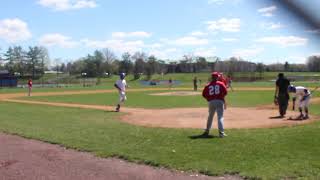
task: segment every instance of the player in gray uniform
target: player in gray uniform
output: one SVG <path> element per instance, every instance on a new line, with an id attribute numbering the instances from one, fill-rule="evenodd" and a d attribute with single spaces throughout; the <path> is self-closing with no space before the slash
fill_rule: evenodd
<path id="1" fill-rule="evenodd" d="M 308 119 L 309 117 L 308 112 L 309 114 L 308 108 L 311 97 L 311 93 L 307 88 L 300 86 L 296 86 L 290 85 L 288 88 L 288 92 L 290 93 L 294 93 L 293 100 L 293 110 L 295 110 L 295 104 L 297 97 L 299 101 L 299 109 L 300 115 L 297 119 L 303 120 L 304 119 Z M 303 109 L 304 111 L 305 114 L 303 114 Z"/>

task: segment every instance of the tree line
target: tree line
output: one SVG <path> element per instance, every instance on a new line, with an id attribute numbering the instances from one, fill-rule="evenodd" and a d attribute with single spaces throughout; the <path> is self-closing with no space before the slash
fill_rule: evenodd
<path id="1" fill-rule="evenodd" d="M 108 76 L 122 72 L 129 74 L 133 74 L 135 79 L 139 79 L 142 74 L 146 75 L 149 79 L 153 74 L 178 73 L 190 73 L 214 71 L 224 72 L 232 75 L 233 72 L 258 72 L 262 73 L 266 71 L 290 71 L 294 72 L 315 71 L 313 72 L 320 71 L 320 56 L 312 56 L 308 57 L 305 64 L 290 64 L 290 62 L 270 64 L 256 63 L 240 58 L 233 57 L 223 60 L 218 57 L 207 58 L 198 56 L 188 55 L 184 55 L 180 60 L 174 61 L 165 61 L 143 52 L 136 52 L 132 54 L 124 52 L 119 59 L 111 49 L 102 49 L 100 50 L 96 50 L 91 54 L 73 61 L 66 63 L 58 63 L 51 69 L 80 76 L 84 75 L 87 77 L 99 77 Z M 34 77 L 43 75 L 44 71 L 47 70 L 50 60 L 47 49 L 40 46 L 29 47 L 26 51 L 20 46 L 9 47 L 9 48 L 0 58 L 2 61 L 0 68 L 9 70 L 10 73 L 22 76 L 30 76 Z M 57 59 L 53 61 L 60 62 Z"/>
<path id="2" fill-rule="evenodd" d="M 33 78 L 42 76 L 44 73 L 44 71 L 48 69 L 48 67 L 50 59 L 48 54 L 48 50 L 44 47 L 40 46 L 31 46 L 26 50 L 24 49 L 20 46 L 12 46 L 14 47 L 9 47 L 7 51 L 0 56 L 0 65 L 1 63 L 0 69 L 4 69 L 9 71 L 12 74 L 22 77 L 33 77 Z"/>

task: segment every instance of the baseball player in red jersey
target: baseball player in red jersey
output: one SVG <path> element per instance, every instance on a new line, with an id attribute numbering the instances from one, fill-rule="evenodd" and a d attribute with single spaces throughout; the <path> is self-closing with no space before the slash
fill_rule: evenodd
<path id="1" fill-rule="evenodd" d="M 227 81 L 223 74 L 224 73 L 219 72 L 221 73 L 217 73 L 219 77 L 218 76 L 218 81 L 222 82 L 222 84 L 223 82 L 226 87 L 227 85 Z"/>
<path id="2" fill-rule="evenodd" d="M 32 86 L 32 79 L 29 79 L 28 82 L 28 96 L 31 96 Z"/>
<path id="3" fill-rule="evenodd" d="M 223 115 L 224 111 L 226 108 L 225 97 L 227 94 L 227 89 L 224 83 L 218 81 L 219 76 L 219 72 L 213 72 L 211 76 L 212 76 L 212 81 L 206 85 L 204 89 L 203 90 L 202 95 L 208 102 L 209 110 L 209 114 L 207 122 L 207 126 L 204 133 L 203 132 L 203 136 L 209 136 L 209 132 L 211 128 L 214 115 L 217 110 L 219 135 L 221 138 L 227 136 L 224 131 L 223 120 L 224 120 Z"/>

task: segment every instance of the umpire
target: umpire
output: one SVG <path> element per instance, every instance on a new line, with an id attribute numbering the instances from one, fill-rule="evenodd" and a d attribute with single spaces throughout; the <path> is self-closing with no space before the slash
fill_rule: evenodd
<path id="1" fill-rule="evenodd" d="M 278 78 L 276 82 L 276 87 L 274 99 L 275 104 L 279 106 L 279 109 L 280 117 L 284 117 L 285 116 L 288 105 L 289 98 L 288 87 L 290 85 L 290 81 L 285 77 L 283 73 L 279 73 L 278 76 Z"/>

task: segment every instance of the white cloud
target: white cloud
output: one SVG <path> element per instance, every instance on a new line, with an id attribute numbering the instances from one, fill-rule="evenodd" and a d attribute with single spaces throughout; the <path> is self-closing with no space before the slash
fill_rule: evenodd
<path id="1" fill-rule="evenodd" d="M 305 38 L 294 36 L 273 36 L 269 37 L 263 37 L 256 40 L 254 41 L 262 43 L 267 43 L 279 45 L 283 47 L 294 46 L 302 46 L 307 44 L 308 40 L 309 39 Z"/>
<path id="2" fill-rule="evenodd" d="M 192 53 L 196 56 L 208 57 L 212 57 L 216 55 L 216 48 L 214 47 L 212 48 L 198 48 Z"/>
<path id="3" fill-rule="evenodd" d="M 278 8 L 277 7 L 273 5 L 274 6 L 270 6 L 258 9 L 257 11 L 262 14 L 262 16 L 268 17 L 272 17 L 274 15 L 274 11 Z"/>
<path id="4" fill-rule="evenodd" d="M 315 53 L 311 53 L 310 56 L 320 56 L 320 52 L 313 52 Z"/>
<path id="5" fill-rule="evenodd" d="M 116 52 L 121 53 L 126 52 L 133 53 L 137 51 L 141 51 L 144 46 L 145 46 L 144 42 L 140 40 L 134 41 L 115 40 L 110 40 L 100 41 L 94 40 L 84 39 L 80 41 L 83 42 L 87 47 L 94 48 L 109 48 L 115 51 Z"/>
<path id="6" fill-rule="evenodd" d="M 225 3 L 226 2 L 230 3 L 230 2 L 235 5 L 236 5 L 242 2 L 244 0 L 226 0 L 228 1 L 224 0 L 209 0 L 207 1 L 209 5 L 221 5 Z"/>
<path id="7" fill-rule="evenodd" d="M 254 57 L 258 55 L 264 51 L 264 48 L 260 47 L 250 47 L 252 48 L 244 49 L 237 49 L 232 52 L 233 56 L 238 57 L 246 58 L 250 58 Z"/>
<path id="8" fill-rule="evenodd" d="M 209 43 L 208 39 L 194 37 L 190 36 L 186 36 L 186 37 L 179 38 L 175 40 L 171 41 L 168 41 L 169 44 L 172 44 L 180 46 L 192 46 L 203 45 L 207 45 Z"/>
<path id="9" fill-rule="evenodd" d="M 141 31 L 137 31 L 133 32 L 113 32 L 112 35 L 113 38 L 121 38 L 119 39 L 126 38 L 148 38 L 152 36 L 152 34 L 147 32 Z"/>
<path id="10" fill-rule="evenodd" d="M 220 5 L 221 3 L 222 5 L 225 0 L 208 0 L 208 4 L 219 4 Z"/>
<path id="11" fill-rule="evenodd" d="M 222 41 L 227 42 L 234 42 L 239 40 L 236 38 L 222 38 Z"/>
<path id="12" fill-rule="evenodd" d="M 209 34 L 201 31 L 195 31 L 193 32 L 189 35 L 194 36 L 206 36 Z"/>
<path id="13" fill-rule="evenodd" d="M 163 44 L 157 43 L 155 43 L 148 46 L 153 49 L 157 49 L 163 47 Z"/>
<path id="14" fill-rule="evenodd" d="M 216 21 L 209 21 L 205 23 L 208 24 L 208 29 L 212 31 L 217 31 L 232 32 L 236 32 L 240 31 L 240 28 L 241 22 L 239 18 L 233 18 L 229 19 L 225 18 L 222 18 Z"/>
<path id="15" fill-rule="evenodd" d="M 280 29 L 286 26 L 284 26 L 284 25 L 279 22 L 277 23 L 271 22 L 267 22 L 269 23 L 261 23 L 260 26 L 265 29 L 272 30 L 276 29 Z"/>
<path id="16" fill-rule="evenodd" d="M 151 55 L 153 55 L 158 58 L 163 59 L 167 59 L 175 57 L 178 53 L 177 54 L 178 50 L 175 48 L 167 48 L 169 49 L 157 50 L 159 49 L 155 50 L 152 50 L 148 53 Z"/>
<path id="17" fill-rule="evenodd" d="M 79 43 L 75 41 L 72 40 L 71 37 L 65 36 L 61 34 L 57 33 L 51 33 L 53 34 L 48 34 L 44 35 L 39 39 L 39 43 L 42 45 L 47 46 L 58 46 L 64 48 L 72 48 L 78 45 Z"/>
<path id="18" fill-rule="evenodd" d="M 0 39 L 4 39 L 6 42 L 13 43 L 26 40 L 30 38 L 32 36 L 30 31 L 29 31 L 27 23 L 17 18 L 13 18 L 15 19 L 6 19 L 0 20 Z"/>
<path id="19" fill-rule="evenodd" d="M 303 64 L 307 62 L 306 61 L 307 58 L 303 56 L 292 56 L 288 57 L 288 59 L 290 62 L 299 63 Z"/>
<path id="20" fill-rule="evenodd" d="M 95 8 L 97 5 L 95 0 L 38 0 L 38 2 L 37 3 L 45 7 L 47 7 L 53 9 L 57 11 L 62 11 L 78 9 L 87 8 Z"/>

